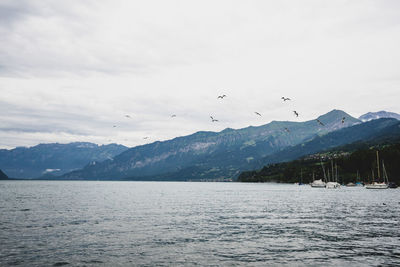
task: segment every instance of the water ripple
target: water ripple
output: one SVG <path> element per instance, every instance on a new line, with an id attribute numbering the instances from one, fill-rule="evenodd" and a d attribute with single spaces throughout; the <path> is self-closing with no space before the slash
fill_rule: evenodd
<path id="1" fill-rule="evenodd" d="M 93 182 L 0 181 L 1 214 L 0 219 L 0 266 L 23 266 L 111 266 L 139 265 L 144 266 L 196 265 L 205 266 L 262 266 L 269 265 L 292 266 L 361 266 L 400 265 L 400 195 L 398 190 L 369 191 L 362 188 L 343 188 L 339 190 L 321 190 L 291 185 L 216 183 Z"/>

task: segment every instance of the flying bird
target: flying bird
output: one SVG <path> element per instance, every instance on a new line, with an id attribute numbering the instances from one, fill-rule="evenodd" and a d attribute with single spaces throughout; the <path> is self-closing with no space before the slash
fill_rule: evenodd
<path id="1" fill-rule="evenodd" d="M 343 117 L 341 123 L 342 121 L 342 125 L 345 121 L 346 117 Z"/>
<path id="2" fill-rule="evenodd" d="M 126 118 L 131 118 L 131 116 L 129 115 L 125 115 Z"/>
<path id="3" fill-rule="evenodd" d="M 222 99 L 227 96 L 224 94 L 219 96 L 218 95 L 218 99 Z"/>
<path id="4" fill-rule="evenodd" d="M 299 115 L 297 111 L 293 111 L 294 114 L 297 118 Z"/>
<path id="5" fill-rule="evenodd" d="M 174 114 L 170 116 L 173 118 L 177 116 Z"/>
<path id="6" fill-rule="evenodd" d="M 321 126 L 324 126 L 324 122 L 323 124 L 318 118 L 317 121 Z"/>
<path id="7" fill-rule="evenodd" d="M 115 125 L 113 125 L 113 128 L 118 127 Z"/>
<path id="8" fill-rule="evenodd" d="M 213 118 L 211 115 L 210 117 L 213 123 L 214 122 L 218 122 L 218 120 Z"/>
<path id="9" fill-rule="evenodd" d="M 255 113 L 256 115 L 261 116 L 262 116 L 260 113 L 256 112 Z"/>
<path id="10" fill-rule="evenodd" d="M 142 138 L 144 139 L 148 139 L 150 137 L 145 136 L 147 137 Z"/>
<path id="11" fill-rule="evenodd" d="M 284 102 L 292 99 L 289 98 L 281 97 L 281 98 Z"/>

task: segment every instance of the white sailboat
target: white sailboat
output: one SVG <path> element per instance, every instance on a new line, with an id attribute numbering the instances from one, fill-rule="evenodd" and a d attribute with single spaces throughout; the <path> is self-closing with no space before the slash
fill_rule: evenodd
<path id="1" fill-rule="evenodd" d="M 382 182 L 378 182 L 380 181 L 380 170 L 379 155 L 378 151 L 376 151 L 377 161 L 378 176 L 376 181 L 373 177 L 373 182 L 365 186 L 366 189 L 386 189 L 389 187 L 388 183 L 388 179 L 384 165 L 383 161 L 382 163 L 383 171 L 383 180 Z M 374 174 L 374 172 L 371 173 Z M 374 175 L 373 176 L 374 178 Z"/>
<path id="2" fill-rule="evenodd" d="M 324 188 L 326 187 L 326 183 L 324 182 L 320 179 L 316 180 L 315 180 L 311 183 L 311 187 L 318 188 Z"/>
<path id="3" fill-rule="evenodd" d="M 332 162 L 331 160 L 332 170 L 332 181 L 328 181 L 326 184 L 326 188 L 329 189 L 336 189 L 340 188 L 340 184 L 337 182 L 338 178 L 337 173 L 337 164 L 336 167 L 336 175 L 334 176 L 333 160 Z M 330 180 L 329 177 L 329 170 L 328 173 L 328 180 Z"/>
<path id="4" fill-rule="evenodd" d="M 310 185 L 312 186 L 310 187 L 317 188 L 324 188 L 326 187 L 326 183 L 321 179 L 315 180 L 314 173 L 313 174 L 313 181 Z M 324 179 L 326 182 L 326 176 L 324 166 L 322 162 L 322 159 L 321 161 L 321 165 L 323 170 L 324 175 Z"/>

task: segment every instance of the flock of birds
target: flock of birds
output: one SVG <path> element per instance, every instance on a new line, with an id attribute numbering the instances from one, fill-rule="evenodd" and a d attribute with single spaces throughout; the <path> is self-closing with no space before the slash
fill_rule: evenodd
<path id="1" fill-rule="evenodd" d="M 282 96 L 281 99 L 284 101 L 282 102 L 290 101 L 291 99 L 287 97 Z M 222 99 L 228 96 L 224 94 L 219 96 L 218 95 L 217 99 Z M 217 122 L 219 121 L 212 116 L 210 116 L 212 122 Z M 318 119 L 316 120 L 321 126 L 325 126 L 325 124 Z M 299 117 L 299 113 L 295 110 L 293 112 L 296 117 Z M 344 123 L 346 118 L 344 116 L 341 121 L 343 125 Z M 256 115 L 261 116 L 263 116 L 258 112 L 254 112 Z M 291 131 L 287 128 L 284 128 L 285 131 L 289 132 Z"/>
<path id="2" fill-rule="evenodd" d="M 222 100 L 228 96 L 224 94 L 217 96 L 217 99 L 221 99 Z M 287 97 L 282 96 L 281 99 L 284 101 L 282 102 L 291 101 L 291 99 Z M 218 122 L 220 121 L 212 116 L 210 116 L 211 122 Z M 318 119 L 316 119 L 316 120 L 320 126 L 325 126 L 325 124 L 321 121 Z M 299 113 L 295 110 L 293 110 L 293 112 L 294 116 L 299 117 Z M 288 133 L 290 133 L 290 131 L 286 126 L 283 130 Z M 342 124 L 344 124 L 346 117 L 343 117 L 341 121 Z M 254 113 L 258 116 L 262 116 L 259 112 L 255 111 Z M 169 117 L 174 118 L 178 116 L 175 114 L 173 114 Z M 125 115 L 126 118 L 130 119 L 133 118 L 129 115 Z M 149 139 L 148 135 L 142 138 L 145 139 Z M 113 125 L 113 128 L 118 127 L 115 125 Z"/>

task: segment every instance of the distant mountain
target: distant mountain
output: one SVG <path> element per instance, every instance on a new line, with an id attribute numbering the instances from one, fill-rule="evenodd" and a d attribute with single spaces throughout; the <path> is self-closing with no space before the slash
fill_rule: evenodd
<path id="1" fill-rule="evenodd" d="M 96 144 L 84 142 L 74 142 L 76 143 L 62 144 L 55 143 L 51 144 L 42 144 L 31 147 L 20 147 L 10 150 L 0 149 L 0 168 L 6 172 L 10 177 L 21 178 L 34 178 L 44 176 L 62 175 L 67 172 L 82 168 L 91 162 L 96 161 L 100 162 L 105 160 L 110 159 L 128 149 L 127 147 L 115 144 L 103 145 L 100 146 Z"/>
<path id="2" fill-rule="evenodd" d="M 369 112 L 359 117 L 359 121 L 360 120 L 364 122 L 377 119 L 384 118 L 393 118 L 399 120 L 400 120 L 400 114 L 395 113 L 391 112 L 384 111 L 380 111 L 378 112 Z"/>
<path id="3" fill-rule="evenodd" d="M 261 159 L 257 165 L 253 165 L 254 169 L 258 168 L 264 165 L 294 160 L 303 156 L 319 152 L 359 141 L 366 142 L 373 140 L 392 139 L 400 138 L 400 122 L 395 119 L 378 119 L 335 131 L 322 136 L 318 136 L 306 142 L 290 147 Z"/>
<path id="4" fill-rule="evenodd" d="M 194 134 L 162 142 L 157 142 L 132 148 L 109 160 L 100 163 L 90 164 L 81 170 L 74 171 L 63 175 L 60 179 L 104 179 L 155 180 L 216 180 L 236 177 L 242 170 L 246 169 L 254 162 L 288 147 L 302 143 L 319 135 L 324 135 L 333 131 L 360 123 L 360 121 L 339 110 L 334 110 L 318 118 L 324 125 L 319 124 L 316 120 L 301 122 L 281 122 L 275 121 L 259 127 L 249 127 L 236 130 L 228 128 L 220 132 L 198 132 Z M 343 124 L 342 117 L 346 118 Z"/>
<path id="5" fill-rule="evenodd" d="M 0 172 L 0 180 L 8 180 L 9 178 L 1 169 Z"/>

